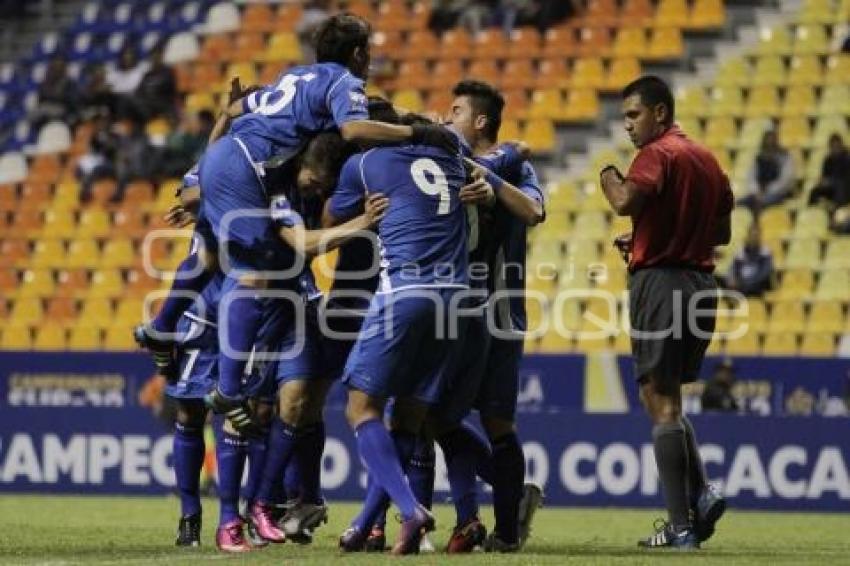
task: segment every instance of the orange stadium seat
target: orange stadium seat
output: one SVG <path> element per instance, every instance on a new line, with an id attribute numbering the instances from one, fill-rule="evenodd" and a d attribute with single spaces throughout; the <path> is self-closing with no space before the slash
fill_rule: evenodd
<path id="1" fill-rule="evenodd" d="M 66 326 L 76 319 L 77 313 L 76 301 L 72 298 L 67 296 L 55 296 L 47 302 L 45 318 L 52 324 L 57 324 L 60 326 Z"/>
<path id="2" fill-rule="evenodd" d="M 536 88 L 559 88 L 563 89 L 568 88 L 571 83 L 570 78 L 570 72 L 566 59 L 547 59 L 540 62 L 537 74 L 531 84 Z M 527 89 L 528 84 L 524 85 Z"/>
<path id="3" fill-rule="evenodd" d="M 620 12 L 620 27 L 647 27 L 651 25 L 655 11 L 654 7 L 650 0 L 625 0 Z"/>
<path id="4" fill-rule="evenodd" d="M 548 59 L 571 57 L 575 56 L 578 52 L 577 41 L 574 30 L 565 28 L 559 28 L 555 27 L 546 31 L 543 44 L 542 57 Z"/>
<path id="5" fill-rule="evenodd" d="M 432 75 L 427 66 L 426 62 L 421 60 L 412 60 L 408 61 L 403 61 L 399 66 L 396 81 L 396 88 L 426 89 L 430 84 Z"/>
<path id="6" fill-rule="evenodd" d="M 43 215 L 40 210 L 26 209 L 18 209 L 12 215 L 12 221 L 9 228 L 9 233 L 13 233 L 22 236 L 27 236 L 34 235 L 41 232 L 44 221 Z"/>
<path id="7" fill-rule="evenodd" d="M 125 297 L 129 297 L 142 298 L 151 291 L 158 288 L 160 282 L 156 279 L 148 275 L 144 270 L 138 269 L 130 269 L 127 275 L 127 285 L 125 291 Z"/>
<path id="8" fill-rule="evenodd" d="M 582 25 L 604 26 L 609 27 L 616 27 L 618 22 L 618 8 L 617 3 L 613 0 L 588 0 L 582 19 Z"/>
<path id="9" fill-rule="evenodd" d="M 412 29 L 410 21 L 411 14 L 407 6 L 403 0 L 388 0 L 390 1 L 381 2 L 378 7 L 378 16 L 376 22 L 375 28 L 384 31 L 404 31 Z"/>
<path id="10" fill-rule="evenodd" d="M 407 39 L 406 48 L 401 52 L 402 59 L 414 61 L 431 60 L 437 58 L 440 52 L 440 44 L 439 40 L 431 31 L 426 29 L 411 32 Z"/>
<path id="11" fill-rule="evenodd" d="M 512 59 L 506 61 L 499 84 L 503 90 L 512 90 L 528 88 L 528 86 L 534 84 L 534 78 L 540 76 L 535 72 L 531 59 Z"/>
<path id="12" fill-rule="evenodd" d="M 454 97 L 449 89 L 440 89 L 429 92 L 427 99 L 426 107 L 428 111 L 436 113 L 443 117 L 450 110 Z"/>
<path id="13" fill-rule="evenodd" d="M 441 38 L 439 56 L 441 60 L 458 59 L 470 59 L 472 52 L 472 39 L 467 31 L 462 28 L 455 28 L 445 32 Z"/>
<path id="14" fill-rule="evenodd" d="M 62 168 L 60 156 L 56 154 L 42 154 L 34 157 L 29 167 L 28 176 L 28 181 L 35 183 L 55 183 L 59 178 L 61 174 Z"/>
<path id="15" fill-rule="evenodd" d="M 20 284 L 20 279 L 17 270 L 6 267 L 0 269 L 0 292 L 3 299 L 13 296 L 17 291 Z"/>
<path id="16" fill-rule="evenodd" d="M 303 6 L 299 3 L 284 3 L 279 6 L 274 21 L 274 29 L 280 31 L 294 31 L 301 19 L 303 12 Z"/>
<path id="17" fill-rule="evenodd" d="M 523 118 L 526 114 L 529 102 L 527 92 L 523 89 L 502 90 L 505 101 L 505 108 L 503 114 L 504 118 L 509 119 Z"/>
<path id="18" fill-rule="evenodd" d="M 450 89 L 459 81 L 464 78 L 465 74 L 461 61 L 457 59 L 449 59 L 447 60 L 441 60 L 436 63 L 430 78 L 429 88 L 433 90 L 437 89 Z"/>
<path id="19" fill-rule="evenodd" d="M 199 55 L 197 61 L 203 63 L 213 63 L 218 64 L 229 59 L 234 51 L 233 40 L 232 36 L 228 34 L 214 34 L 206 37 Z"/>
<path id="20" fill-rule="evenodd" d="M 497 65 L 495 60 L 489 59 L 473 60 L 465 74 L 465 78 L 473 79 L 483 81 L 492 84 L 498 85 L 503 74 Z"/>
<path id="21" fill-rule="evenodd" d="M 89 271 L 84 268 L 78 268 L 74 269 L 64 269 L 58 272 L 57 277 L 57 297 L 63 297 L 74 298 L 84 296 L 87 292 L 90 282 Z"/>
<path id="22" fill-rule="evenodd" d="M 381 56 L 393 59 L 399 58 L 399 54 L 404 47 L 405 43 L 400 32 L 394 31 L 386 31 L 382 29 L 375 32 L 371 35 L 372 56 L 377 57 Z"/>
<path id="23" fill-rule="evenodd" d="M 102 179 L 104 180 L 95 181 L 92 185 L 89 201 L 90 204 L 104 205 L 108 204 L 115 197 L 117 190 L 117 184 L 115 180 L 111 179 Z"/>
<path id="24" fill-rule="evenodd" d="M 255 60 L 260 53 L 264 51 L 266 44 L 262 33 L 243 32 L 238 34 L 236 39 L 233 56 L 230 58 L 235 61 L 242 61 L 246 62 Z"/>
<path id="25" fill-rule="evenodd" d="M 491 28 L 480 31 L 474 38 L 473 43 L 473 57 L 477 59 L 486 59 L 490 60 L 497 59 L 504 59 L 508 57 L 508 43 L 502 30 L 497 28 Z"/>
<path id="26" fill-rule="evenodd" d="M 18 207 L 35 208 L 44 208 L 52 197 L 52 187 L 49 183 L 28 181 L 21 186 L 18 202 Z"/>
<path id="27" fill-rule="evenodd" d="M 578 36 L 577 55 L 584 57 L 595 57 L 606 56 L 610 53 L 611 39 L 609 30 L 606 28 L 582 28 L 579 32 Z"/>
<path id="28" fill-rule="evenodd" d="M 0 239 L 0 268 L 13 267 L 17 265 L 28 261 L 30 252 L 29 244 L 27 240 L 21 238 L 13 237 L 10 233 L 10 237 Z"/>
<path id="29" fill-rule="evenodd" d="M 346 10 L 351 13 L 359 16 L 368 21 L 375 21 L 375 12 L 373 4 L 370 0 L 348 0 L 346 6 Z"/>
<path id="30" fill-rule="evenodd" d="M 511 33 L 511 40 L 508 47 L 508 58 L 512 60 L 527 59 L 536 59 L 540 57 L 542 49 L 542 37 L 540 33 L 536 28 L 528 27 L 515 28 Z"/>
<path id="31" fill-rule="evenodd" d="M 270 6 L 263 4 L 255 4 L 246 5 L 242 15 L 241 24 L 241 28 L 243 32 L 272 33 L 275 29 L 275 14 Z"/>
<path id="32" fill-rule="evenodd" d="M 222 69 L 220 63 L 199 63 L 193 66 L 189 91 L 201 91 L 205 89 L 209 89 L 211 85 L 219 85 L 223 79 Z M 187 106 L 189 110 L 196 110 L 204 108 L 211 108 L 215 106 L 211 101 L 208 105 L 200 106 L 189 106 L 188 100 L 202 94 L 207 98 L 212 99 L 211 93 L 207 92 L 190 92 L 187 96 Z"/>

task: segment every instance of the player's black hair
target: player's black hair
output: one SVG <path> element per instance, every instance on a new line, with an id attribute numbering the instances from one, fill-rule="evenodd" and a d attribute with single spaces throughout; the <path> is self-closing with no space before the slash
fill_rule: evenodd
<path id="1" fill-rule="evenodd" d="M 646 106 L 653 107 L 659 104 L 665 105 L 668 111 L 667 122 L 672 123 L 675 118 L 675 104 L 673 94 L 668 84 L 658 76 L 648 75 L 639 78 L 629 84 L 623 89 L 622 94 L 623 99 L 627 98 L 635 94 L 639 95 L 642 103 Z"/>
<path id="2" fill-rule="evenodd" d="M 502 114 L 505 104 L 504 98 L 496 88 L 485 82 L 473 80 L 465 80 L 458 83 L 453 90 L 454 97 L 469 96 L 473 110 L 478 115 L 485 115 L 487 122 L 483 133 L 491 140 L 497 139 L 502 119 Z"/>
<path id="3" fill-rule="evenodd" d="M 369 119 L 392 124 L 399 124 L 399 115 L 390 101 L 380 96 L 372 95 L 368 97 L 368 107 Z"/>
<path id="4" fill-rule="evenodd" d="M 308 144 L 301 158 L 301 162 L 327 177 L 337 179 L 344 163 L 357 149 L 354 145 L 344 140 L 338 132 L 324 132 L 315 136 Z"/>
<path id="5" fill-rule="evenodd" d="M 314 39 L 317 62 L 334 62 L 345 66 L 349 66 L 356 47 L 368 48 L 371 31 L 369 23 L 358 16 L 348 13 L 341 13 L 333 16 L 324 21 L 315 32 Z"/>

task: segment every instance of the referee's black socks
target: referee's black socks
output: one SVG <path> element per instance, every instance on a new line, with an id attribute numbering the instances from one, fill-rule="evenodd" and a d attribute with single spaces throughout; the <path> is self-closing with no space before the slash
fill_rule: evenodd
<path id="1" fill-rule="evenodd" d="M 671 524 L 676 531 L 690 526 L 689 509 L 688 484 L 689 480 L 688 451 L 685 428 L 681 422 L 658 424 L 653 427 L 652 433 L 656 461 Z"/>
<path id="2" fill-rule="evenodd" d="M 680 420 L 685 430 L 688 456 L 689 483 L 688 488 L 691 508 L 696 508 L 699 499 L 707 483 L 707 477 L 701 457 L 699 453 L 699 446 L 697 442 L 694 427 L 688 418 L 683 415 Z"/>

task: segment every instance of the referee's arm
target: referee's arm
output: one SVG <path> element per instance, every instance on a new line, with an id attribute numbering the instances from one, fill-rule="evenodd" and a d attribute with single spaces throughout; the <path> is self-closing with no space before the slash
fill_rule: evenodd
<path id="1" fill-rule="evenodd" d="M 615 213 L 620 216 L 632 216 L 640 212 L 644 203 L 644 194 L 635 183 L 629 180 L 625 179 L 615 166 L 611 165 L 603 169 L 600 174 L 600 185 L 605 196 Z"/>

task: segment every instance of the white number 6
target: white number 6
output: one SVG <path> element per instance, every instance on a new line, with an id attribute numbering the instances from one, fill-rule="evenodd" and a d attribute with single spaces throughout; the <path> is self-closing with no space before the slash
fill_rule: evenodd
<path id="1" fill-rule="evenodd" d="M 438 164 L 434 160 L 427 158 L 419 158 L 411 166 L 411 175 L 414 181 L 421 190 L 427 195 L 439 197 L 439 202 L 437 210 L 437 215 L 444 215 L 449 213 L 450 209 L 450 195 L 448 183 L 445 174 Z"/>

